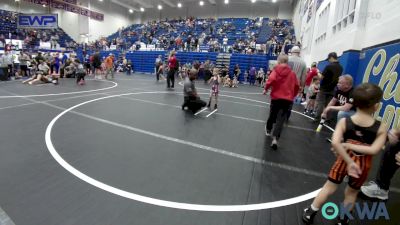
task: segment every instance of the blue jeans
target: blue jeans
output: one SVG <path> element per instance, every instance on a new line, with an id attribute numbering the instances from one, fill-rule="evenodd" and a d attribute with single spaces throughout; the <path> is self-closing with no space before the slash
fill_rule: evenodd
<path id="1" fill-rule="evenodd" d="M 348 118 L 350 117 L 356 113 L 356 111 L 351 110 L 349 111 L 339 111 L 337 116 L 337 120 L 339 123 L 340 119 L 344 118 Z"/>

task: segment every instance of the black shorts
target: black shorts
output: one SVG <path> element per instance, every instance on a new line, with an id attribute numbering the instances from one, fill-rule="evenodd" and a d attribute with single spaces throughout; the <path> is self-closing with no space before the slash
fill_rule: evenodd
<path id="1" fill-rule="evenodd" d="M 26 73 L 28 68 L 28 66 L 26 65 L 20 65 L 20 69 Z"/>

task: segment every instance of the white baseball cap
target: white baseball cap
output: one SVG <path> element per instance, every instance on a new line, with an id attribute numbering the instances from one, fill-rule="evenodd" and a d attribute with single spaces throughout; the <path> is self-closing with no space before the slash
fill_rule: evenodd
<path id="1" fill-rule="evenodd" d="M 294 53 L 300 53 L 301 50 L 299 46 L 294 46 L 293 48 L 292 46 L 291 52 Z"/>

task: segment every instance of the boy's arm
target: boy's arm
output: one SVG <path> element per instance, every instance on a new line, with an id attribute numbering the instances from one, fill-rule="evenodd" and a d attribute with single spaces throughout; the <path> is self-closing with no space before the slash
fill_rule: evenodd
<path id="1" fill-rule="evenodd" d="M 337 124 L 337 125 L 333 134 L 332 141 L 332 146 L 333 148 L 339 156 L 341 156 L 346 163 L 347 165 L 348 174 L 353 177 L 358 178 L 359 178 L 360 174 L 361 174 L 361 170 L 358 165 L 354 162 L 348 154 L 345 147 L 342 142 L 344 131 L 345 133 L 346 126 L 345 119 L 341 119 Z"/>
<path id="2" fill-rule="evenodd" d="M 369 155 L 376 155 L 383 147 L 386 141 L 387 136 L 387 132 L 386 125 L 385 125 L 382 123 L 378 131 L 377 136 L 372 145 L 368 146 L 358 145 L 346 143 L 345 142 L 344 146 L 359 153 Z"/>

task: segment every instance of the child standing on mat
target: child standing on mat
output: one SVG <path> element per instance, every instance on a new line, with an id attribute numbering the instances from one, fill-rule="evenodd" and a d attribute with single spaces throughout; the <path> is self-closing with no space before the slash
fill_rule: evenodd
<path id="1" fill-rule="evenodd" d="M 74 63 L 76 68 L 76 72 L 77 78 L 76 83 L 80 85 L 84 85 L 85 83 L 85 79 L 84 77 L 86 76 L 86 72 L 84 66 L 80 61 L 79 59 L 75 59 L 75 62 Z"/>
<path id="2" fill-rule="evenodd" d="M 209 81 L 209 82 L 212 86 L 211 87 L 210 97 L 209 102 L 207 106 L 209 108 L 211 108 L 211 104 L 213 97 L 215 98 L 215 102 L 214 109 L 215 111 L 217 109 L 218 99 L 219 89 L 219 85 L 221 81 L 221 79 L 219 73 L 220 72 L 219 69 L 215 68 L 213 72 L 213 76 Z"/>
<path id="3" fill-rule="evenodd" d="M 314 77 L 312 80 L 312 83 L 307 91 L 307 98 L 305 99 L 308 99 L 304 114 L 308 114 L 311 116 L 315 116 L 314 112 L 315 108 L 316 97 L 319 91 L 319 85 L 320 81 L 318 77 Z"/>
<path id="4" fill-rule="evenodd" d="M 351 211 L 352 210 L 361 186 L 366 181 L 372 162 L 372 157 L 381 151 L 385 143 L 387 134 L 386 130 L 386 126 L 373 118 L 373 113 L 378 110 L 383 93 L 379 86 L 374 84 L 364 83 L 356 88 L 353 93 L 354 103 L 357 109 L 356 113 L 349 118 L 344 118 L 339 121 L 333 134 L 332 142 L 332 146 L 335 152 L 338 156 L 329 173 L 328 179 L 317 196 L 309 208 L 304 209 L 303 220 L 306 224 L 312 224 L 315 216 L 318 211 L 332 194 L 334 194 L 339 186 L 347 175 L 349 176 L 348 184 L 345 190 L 345 196 L 343 204 Z M 349 219 L 346 215 L 345 218 L 340 218 L 337 224 L 344 225 L 349 224 Z"/>

